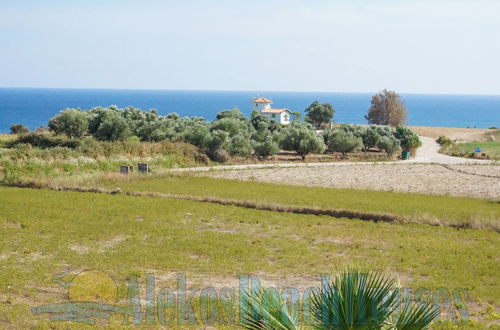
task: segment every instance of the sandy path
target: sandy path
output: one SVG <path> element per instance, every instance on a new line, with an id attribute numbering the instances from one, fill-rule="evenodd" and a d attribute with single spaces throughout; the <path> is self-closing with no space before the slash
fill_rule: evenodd
<path id="1" fill-rule="evenodd" d="M 422 146 L 417 150 L 416 157 L 411 161 L 422 163 L 452 164 L 490 164 L 494 162 L 487 160 L 481 160 L 462 158 L 450 156 L 439 153 L 440 145 L 432 138 L 428 137 L 420 136 L 422 142 Z"/>

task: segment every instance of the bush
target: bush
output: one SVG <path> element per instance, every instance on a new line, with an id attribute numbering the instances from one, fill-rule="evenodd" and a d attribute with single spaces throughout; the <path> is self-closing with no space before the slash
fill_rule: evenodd
<path id="1" fill-rule="evenodd" d="M 452 140 L 444 136 L 439 136 L 437 140 L 436 141 L 438 144 L 444 147 L 450 146 L 453 142 Z"/>
<path id="2" fill-rule="evenodd" d="M 250 139 L 243 134 L 241 133 L 237 134 L 231 138 L 230 143 L 229 143 L 227 148 L 230 155 L 247 156 L 251 155 L 252 154 L 254 150 L 252 145 Z"/>
<path id="3" fill-rule="evenodd" d="M 81 145 L 81 141 L 77 140 L 70 140 L 60 137 L 55 137 L 45 134 L 29 133 L 31 134 L 22 135 L 13 141 L 8 144 L 9 147 L 14 147 L 20 144 L 28 144 L 36 148 L 44 149 L 58 147 L 64 147 L 72 149 L 76 149 Z"/>
<path id="4" fill-rule="evenodd" d="M 392 136 L 382 136 L 379 140 L 377 144 L 377 147 L 381 150 L 385 151 L 388 156 L 391 157 L 400 149 L 400 144 L 399 140 L 398 140 Z"/>
<path id="5" fill-rule="evenodd" d="M 103 119 L 98 128 L 94 134 L 95 138 L 102 141 L 115 141 L 124 140 L 131 136 L 132 132 L 125 119 L 121 117 L 119 113 L 115 112 L 108 112 L 104 114 Z"/>
<path id="6" fill-rule="evenodd" d="M 281 147 L 286 150 L 296 151 L 304 160 L 308 153 L 322 153 L 326 147 L 321 136 L 316 133 L 314 129 L 310 124 L 295 121 L 280 131 L 280 137 Z"/>
<path id="7" fill-rule="evenodd" d="M 229 155 L 224 149 L 220 148 L 217 149 L 209 153 L 209 155 L 210 159 L 216 162 L 223 163 L 229 160 Z"/>
<path id="8" fill-rule="evenodd" d="M 353 134 L 340 129 L 331 131 L 328 143 L 329 150 L 342 153 L 342 157 L 345 158 L 347 153 L 354 151 L 362 147 L 363 145 L 361 138 L 357 137 Z"/>
<path id="9" fill-rule="evenodd" d="M 25 126 L 21 124 L 15 124 L 10 127 L 11 133 L 12 134 L 25 134 L 29 132 L 29 129 Z"/>
<path id="10" fill-rule="evenodd" d="M 197 153 L 195 156 L 195 161 L 201 164 L 209 165 L 208 164 L 210 163 L 210 159 L 209 156 L 204 153 Z"/>
<path id="11" fill-rule="evenodd" d="M 260 158 L 266 158 L 270 156 L 276 155 L 279 151 L 279 144 L 271 137 L 261 142 L 255 142 L 254 147 L 254 151 L 256 156 Z"/>
<path id="12" fill-rule="evenodd" d="M 378 143 L 381 137 L 376 129 L 372 127 L 365 127 L 361 132 L 361 136 L 363 147 L 363 151 L 367 151 L 371 148 L 377 146 Z"/>
<path id="13" fill-rule="evenodd" d="M 273 134 L 267 128 L 267 124 L 260 122 L 257 131 L 252 138 L 253 140 L 254 154 L 260 158 L 265 158 L 274 155 L 278 153 L 280 148 L 279 149 L 278 137 L 277 133 Z"/>
<path id="14" fill-rule="evenodd" d="M 400 144 L 403 150 L 410 151 L 413 155 L 415 150 L 415 149 L 421 146 L 421 142 L 416 132 L 406 127 L 400 126 L 399 125 L 396 129 L 395 136 L 400 142 Z"/>
<path id="15" fill-rule="evenodd" d="M 321 104 L 317 101 L 314 101 L 305 111 L 306 113 L 305 120 L 310 123 L 318 127 L 324 123 L 328 123 L 332 122 L 335 112 L 334 107 L 330 104 Z"/>
<path id="16" fill-rule="evenodd" d="M 49 128 L 57 134 L 64 134 L 70 138 L 79 138 L 83 136 L 87 131 L 89 126 L 89 117 L 87 112 L 76 109 L 65 109 L 55 116 L 49 120 Z"/>

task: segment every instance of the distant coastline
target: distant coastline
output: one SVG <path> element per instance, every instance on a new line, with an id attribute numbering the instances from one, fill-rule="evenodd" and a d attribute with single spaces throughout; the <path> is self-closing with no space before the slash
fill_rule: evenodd
<path id="1" fill-rule="evenodd" d="M 0 133 L 7 133 L 13 123 L 23 123 L 31 129 L 46 125 L 49 118 L 66 107 L 78 107 L 84 109 L 100 106 L 116 105 L 120 107 L 132 106 L 144 109 L 156 109 L 162 114 L 175 112 L 182 116 L 197 116 L 212 120 L 218 111 L 236 107 L 249 116 L 251 110 L 250 99 L 260 95 L 270 97 L 284 107 L 301 112 L 314 100 L 326 103 L 332 103 L 336 110 L 335 121 L 341 123 L 366 124 L 364 117 L 370 104 L 371 93 L 289 92 L 223 91 L 176 90 L 89 89 L 27 88 L 0 88 Z M 418 126 L 467 127 L 487 128 L 500 125 L 500 95 L 464 95 L 442 94 L 406 94 L 401 94 L 407 105 L 409 113 L 408 125 Z"/>

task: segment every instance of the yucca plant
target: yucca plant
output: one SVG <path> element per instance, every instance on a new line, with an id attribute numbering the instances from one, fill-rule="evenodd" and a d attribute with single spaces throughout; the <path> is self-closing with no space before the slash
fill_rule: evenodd
<path id="1" fill-rule="evenodd" d="M 424 329 L 439 315 L 439 310 L 428 303 L 400 302 L 400 289 L 393 278 L 378 272 L 364 272 L 357 269 L 347 269 L 337 275 L 312 296 L 311 309 L 314 319 L 313 328 L 318 329 Z"/>
<path id="2" fill-rule="evenodd" d="M 379 272 L 364 272 L 357 269 L 348 269 L 339 273 L 330 281 L 323 284 L 322 288 L 314 292 L 310 300 L 309 306 L 303 306 L 304 309 L 309 308 L 313 318 L 312 329 L 389 329 L 414 330 L 425 329 L 439 314 L 439 310 L 429 303 L 401 302 L 400 295 L 400 288 L 394 279 Z M 292 330 L 305 328 L 297 324 L 298 316 L 296 312 L 290 312 L 287 304 L 279 294 L 265 294 L 269 291 L 261 290 L 244 291 L 242 299 L 243 325 L 246 329 L 283 329 Z"/>
<path id="3" fill-rule="evenodd" d="M 240 309 L 243 327 L 247 329 L 258 330 L 272 330 L 276 329 L 285 330 L 294 330 L 305 329 L 298 324 L 298 315 L 290 311 L 287 304 L 282 298 L 277 291 L 260 289 L 252 289 L 254 290 L 244 291 L 240 299 Z"/>

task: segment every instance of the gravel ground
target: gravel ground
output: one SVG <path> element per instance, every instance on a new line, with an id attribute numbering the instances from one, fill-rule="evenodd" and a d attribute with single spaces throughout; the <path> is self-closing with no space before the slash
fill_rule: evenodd
<path id="1" fill-rule="evenodd" d="M 413 164 L 409 163 L 387 164 L 378 164 L 371 164 L 327 167 L 302 167 L 232 170 L 207 172 L 200 174 L 218 178 L 245 180 L 297 185 L 377 190 L 445 195 L 500 200 L 500 178 L 483 177 L 479 175 L 500 176 L 500 166 L 494 165 L 451 165 L 447 168 L 434 164 Z M 471 174 L 466 174 L 455 170 L 465 171 Z"/>

